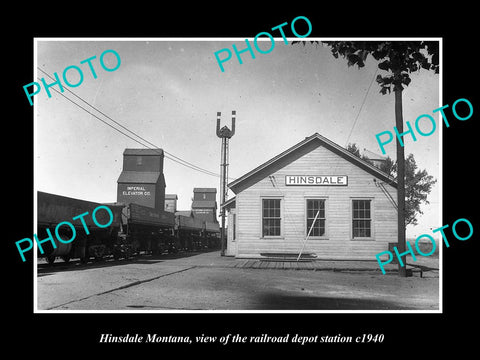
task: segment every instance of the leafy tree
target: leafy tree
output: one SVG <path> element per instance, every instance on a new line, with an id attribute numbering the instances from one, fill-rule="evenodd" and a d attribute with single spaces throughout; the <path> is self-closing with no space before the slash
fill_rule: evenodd
<path id="1" fill-rule="evenodd" d="M 360 151 L 356 144 L 354 143 L 349 143 L 346 149 L 354 155 L 360 158 L 361 158 Z"/>
<path id="2" fill-rule="evenodd" d="M 427 197 L 431 191 L 432 187 L 437 181 L 433 176 L 429 175 L 425 169 L 417 171 L 417 165 L 412 153 L 406 157 L 405 166 L 405 190 L 406 196 L 405 219 L 406 225 L 410 224 L 414 225 L 418 224 L 416 216 L 423 213 L 420 208 L 421 203 L 429 204 Z"/>
<path id="3" fill-rule="evenodd" d="M 380 164 L 379 168 L 384 172 L 392 176 L 396 179 L 397 166 L 396 161 L 394 162 L 388 155 L 386 159 L 386 160 Z"/>
<path id="4" fill-rule="evenodd" d="M 406 196 L 405 205 L 405 225 L 418 225 L 417 216 L 419 214 L 424 214 L 420 207 L 421 204 L 429 204 L 427 198 L 431 191 L 433 186 L 438 181 L 425 170 L 417 170 L 418 168 L 413 154 L 409 154 L 405 161 L 405 192 Z M 394 178 L 394 180 L 397 180 L 397 163 L 395 162 L 389 156 L 381 164 L 376 167 Z M 375 166 L 375 163 L 371 161 L 365 156 L 361 156 L 359 149 L 355 143 L 349 144 L 346 149 L 356 156 L 359 157 Z"/>
<path id="5" fill-rule="evenodd" d="M 439 71 L 439 41 L 346 41 L 328 42 L 322 42 L 331 47 L 332 54 L 336 59 L 340 54 L 347 59 L 347 66 L 357 65 L 359 68 L 364 67 L 366 58 L 370 54 L 376 60 L 380 61 L 377 68 L 389 72 L 385 75 L 378 75 L 376 80 L 379 84 L 381 88 L 380 93 L 385 94 L 394 91 L 401 91 L 404 87 L 409 85 L 411 81 L 409 74 L 421 69 L 432 70 L 437 74 Z"/>

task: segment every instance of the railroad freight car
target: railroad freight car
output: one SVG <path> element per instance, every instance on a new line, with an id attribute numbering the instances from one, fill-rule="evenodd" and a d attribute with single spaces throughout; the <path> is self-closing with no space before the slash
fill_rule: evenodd
<path id="1" fill-rule="evenodd" d="M 124 238 L 126 243 L 130 244 L 136 252 L 142 252 L 154 254 L 161 254 L 166 251 L 170 253 L 175 253 L 180 250 L 187 251 L 196 251 L 204 249 L 215 248 L 219 245 L 218 235 L 219 231 L 218 223 L 207 222 L 192 215 L 190 216 L 181 215 L 133 203 L 123 206 L 122 218 L 123 232 L 118 235 Z M 115 204 L 121 206 L 122 204 L 117 203 Z"/>
<path id="2" fill-rule="evenodd" d="M 80 258 L 82 262 L 86 262 L 91 257 L 100 258 L 107 254 L 115 254 L 119 256 L 124 256 L 124 248 L 118 242 L 118 233 L 121 229 L 121 206 L 108 205 L 37 191 L 37 233 L 38 239 L 42 240 L 49 237 L 47 230 L 52 234 L 56 247 L 49 241 L 42 244 L 43 254 L 39 251 L 39 257 L 45 257 L 49 263 L 53 263 L 56 257 L 61 257 L 66 263 L 72 258 Z M 100 228 L 94 222 L 92 216 L 95 209 L 101 205 L 108 206 L 113 215 L 113 220 L 108 227 Z M 111 220 L 109 214 L 105 211 L 97 211 L 96 216 L 97 223 L 108 224 Z M 61 239 L 66 240 L 74 238 L 74 240 L 66 243 L 56 240 L 55 230 L 58 226 L 58 235 Z M 74 226 L 75 231 L 68 226 L 59 226 L 58 225 L 67 221 Z M 79 218 L 77 217 L 88 212 L 88 214 Z"/>
<path id="3" fill-rule="evenodd" d="M 66 242 L 55 241 L 56 248 L 48 241 L 42 243 L 43 254 L 39 252 L 39 257 L 45 257 L 49 263 L 53 263 L 58 256 L 67 262 L 71 259 L 80 258 L 81 262 L 86 262 L 92 257 L 98 260 L 106 256 L 113 256 L 114 259 L 130 257 L 141 252 L 149 254 L 175 253 L 180 250 L 187 251 L 197 251 L 207 249 L 214 249 L 219 247 L 219 224 L 196 217 L 191 211 L 189 216 L 181 215 L 133 203 L 128 204 L 120 203 L 97 203 L 38 191 L 37 235 L 40 240 L 48 238 L 47 228 L 55 239 L 55 230 L 58 226 L 58 236 Z M 91 215 L 98 206 L 107 206 L 111 211 L 114 217 L 109 226 L 100 229 L 94 222 Z M 97 211 L 96 216 L 97 223 L 106 224 L 110 222 L 110 215 L 105 211 Z M 69 226 L 58 225 L 67 221 L 75 227 L 75 235 Z M 88 215 L 80 217 L 83 213 Z"/>
<path id="4" fill-rule="evenodd" d="M 217 222 L 213 222 L 205 221 L 205 237 L 206 247 L 210 249 L 215 249 L 220 248 L 220 230 L 219 223 Z"/>
<path id="5" fill-rule="evenodd" d="M 175 220 L 176 235 L 179 240 L 180 244 L 180 248 L 185 251 L 195 251 L 201 249 L 201 244 L 203 235 L 204 227 L 204 221 L 201 220 L 192 216 L 176 215 Z"/>
<path id="6" fill-rule="evenodd" d="M 142 251 L 154 254 L 161 254 L 166 251 L 171 252 L 176 252 L 179 248 L 179 242 L 174 233 L 175 221 L 175 216 L 173 213 L 133 203 L 127 205 L 123 205 L 122 220 L 124 225 L 123 232 L 118 236 L 124 237 L 127 243 L 132 245 L 136 252 Z"/>

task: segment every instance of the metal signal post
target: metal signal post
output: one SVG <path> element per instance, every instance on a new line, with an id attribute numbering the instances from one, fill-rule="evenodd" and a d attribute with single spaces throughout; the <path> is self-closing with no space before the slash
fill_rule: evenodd
<path id="1" fill-rule="evenodd" d="M 227 181 L 228 177 L 228 170 L 229 148 L 229 139 L 234 135 L 235 131 L 235 125 L 236 111 L 232 111 L 232 127 L 231 131 L 227 126 L 220 128 L 220 120 L 221 112 L 217 112 L 217 118 L 216 133 L 218 137 L 222 139 L 221 152 L 221 162 L 220 167 L 221 171 L 220 182 L 220 199 L 221 221 L 221 227 L 220 231 L 221 241 L 221 256 L 225 255 L 226 242 L 225 235 L 225 211 L 224 204 L 228 197 Z"/>

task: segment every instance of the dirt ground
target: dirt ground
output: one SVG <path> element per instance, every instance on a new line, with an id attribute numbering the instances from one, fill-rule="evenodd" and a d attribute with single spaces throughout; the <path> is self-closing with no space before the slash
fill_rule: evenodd
<path id="1" fill-rule="evenodd" d="M 110 262 L 80 266 L 69 266 L 39 267 L 37 291 L 37 310 L 69 310 L 168 311 L 230 311 L 268 311 L 367 310 L 414 310 L 439 311 L 439 293 L 438 258 L 423 258 L 421 263 L 413 264 L 424 267 L 424 277 L 417 276 L 401 278 L 392 271 L 383 276 L 375 263 L 368 263 L 370 270 L 363 265 L 361 271 L 350 268 L 348 263 L 337 264 L 336 270 L 305 270 L 237 267 L 240 260 L 218 256 L 218 252 L 193 254 L 187 257 L 141 257 L 130 261 Z"/>

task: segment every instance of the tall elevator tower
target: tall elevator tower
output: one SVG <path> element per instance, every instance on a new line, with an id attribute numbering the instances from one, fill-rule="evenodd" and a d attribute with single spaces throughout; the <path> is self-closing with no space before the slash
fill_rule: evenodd
<path id="1" fill-rule="evenodd" d="M 221 256 L 225 255 L 226 242 L 225 235 L 225 210 L 223 205 L 228 197 L 228 191 L 227 187 L 228 173 L 229 149 L 229 139 L 234 135 L 235 131 L 235 125 L 236 111 L 232 111 L 232 127 L 231 131 L 227 126 L 220 128 L 220 120 L 221 112 L 217 112 L 217 118 L 216 133 L 218 137 L 222 139 L 221 152 L 221 161 L 220 168 L 221 172 L 220 177 L 220 199 L 221 221 L 221 229 L 220 233 L 221 239 Z"/>

